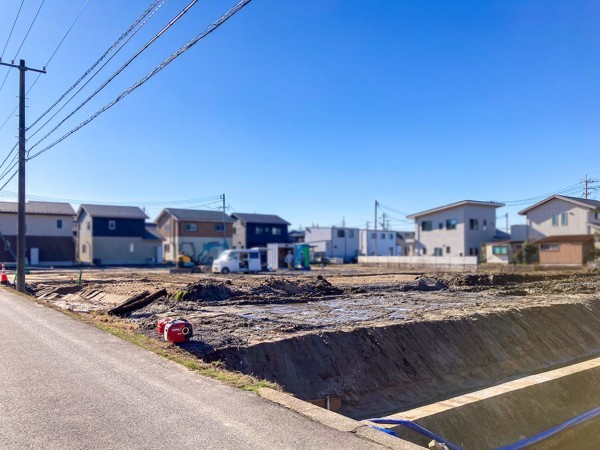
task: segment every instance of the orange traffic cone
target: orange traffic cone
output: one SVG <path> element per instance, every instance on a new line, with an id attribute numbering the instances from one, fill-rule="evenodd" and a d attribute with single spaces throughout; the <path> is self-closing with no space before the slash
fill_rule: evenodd
<path id="1" fill-rule="evenodd" d="M 5 268 L 5 264 L 3 262 L 1 268 L 1 273 L 0 284 L 7 285 L 8 283 L 8 279 Z"/>

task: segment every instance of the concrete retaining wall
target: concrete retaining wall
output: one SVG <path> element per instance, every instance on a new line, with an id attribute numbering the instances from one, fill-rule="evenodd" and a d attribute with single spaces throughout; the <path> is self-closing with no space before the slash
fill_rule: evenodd
<path id="1" fill-rule="evenodd" d="M 477 269 L 478 258 L 474 256 L 465 257 L 451 256 L 359 256 L 358 263 L 362 265 L 383 266 L 391 267 L 410 268 L 445 269 Z"/>

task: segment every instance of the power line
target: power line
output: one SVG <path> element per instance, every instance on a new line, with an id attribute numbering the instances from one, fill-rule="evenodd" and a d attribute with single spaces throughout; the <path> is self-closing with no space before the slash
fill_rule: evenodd
<path id="1" fill-rule="evenodd" d="M 28 36 L 41 10 L 41 9 L 45 2 L 45 0 L 42 0 L 42 1 L 27 31 L 25 36 L 22 41 L 17 51 L 13 60 L 16 60 L 18 55 Z M 8 70 L 0 88 L 0 92 L 1 92 L 3 87 L 12 68 L 13 67 L 9 67 L 9 70 Z"/>
<path id="2" fill-rule="evenodd" d="M 8 44 L 10 40 L 16 24 L 20 14 L 22 7 L 24 3 L 24 0 L 22 0 L 12 26 L 8 37 L 1 54 L 0 56 L 0 60 L 3 58 Z"/>
<path id="3" fill-rule="evenodd" d="M 164 4 L 167 0 L 156 0 L 133 22 L 125 32 L 121 34 L 115 42 L 90 66 L 85 73 L 81 76 L 40 116 L 27 128 L 29 129 L 33 127 L 59 103 L 76 87 L 120 44 L 143 19 L 144 21 L 132 35 L 115 52 L 109 59 L 91 78 L 82 88 L 86 86 L 102 69 L 129 41 L 136 34 L 140 31 L 147 22 Z M 77 93 L 81 91 L 81 89 L 67 101 L 65 105 L 69 103 Z M 156 5 L 160 3 L 158 7 Z"/>
<path id="4" fill-rule="evenodd" d="M 84 4 L 66 32 L 44 66 L 47 67 L 50 63 L 57 52 L 76 23 L 80 17 L 90 0 L 86 0 Z M 27 90 L 26 95 L 32 90 L 41 76 L 41 73 L 38 73 L 37 76 Z M 17 104 L 5 121 L 0 126 L 0 130 L 4 127 L 10 118 L 11 118 L 18 108 Z"/>
<path id="5" fill-rule="evenodd" d="M 28 158 L 30 160 L 47 151 L 92 121 L 101 114 L 113 106 L 136 89 L 141 86 L 163 69 L 179 56 L 184 53 L 204 38 L 213 32 L 249 3 L 253 0 L 242 0 L 222 16 L 215 22 L 209 25 L 205 31 L 201 33 L 195 38 L 191 40 L 157 66 L 143 78 L 126 90 L 113 100 L 83 122 L 52 143 Z"/>
<path id="6" fill-rule="evenodd" d="M 29 151 L 30 151 L 55 132 L 58 128 L 78 111 L 102 90 L 124 70 L 144 51 L 158 39 L 182 17 L 199 0 L 193 0 L 181 11 L 140 49 L 131 57 L 98 88 L 70 113 L 53 128 L 40 139 L 40 140 L 30 147 Z"/>

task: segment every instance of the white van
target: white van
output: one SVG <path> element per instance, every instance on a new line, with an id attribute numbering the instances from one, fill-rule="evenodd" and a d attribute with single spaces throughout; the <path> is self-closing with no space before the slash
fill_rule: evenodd
<path id="1" fill-rule="evenodd" d="M 228 273 L 243 272 L 247 273 L 252 272 L 257 272 L 261 271 L 261 264 L 260 251 L 252 249 L 232 249 L 222 252 L 216 260 L 214 260 L 212 267 L 212 272 L 215 273 L 227 274 Z"/>

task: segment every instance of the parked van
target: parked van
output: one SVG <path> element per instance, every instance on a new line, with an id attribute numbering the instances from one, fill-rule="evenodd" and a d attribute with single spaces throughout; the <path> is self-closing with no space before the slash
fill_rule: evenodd
<path id="1" fill-rule="evenodd" d="M 261 271 L 261 259 L 259 250 L 251 249 L 232 249 L 222 252 L 216 260 L 214 260 L 212 267 L 212 272 L 215 273 L 227 274 L 228 273 L 243 272 L 247 273 L 252 272 L 257 272 Z"/>

